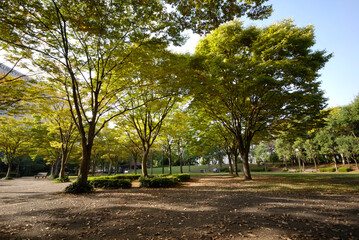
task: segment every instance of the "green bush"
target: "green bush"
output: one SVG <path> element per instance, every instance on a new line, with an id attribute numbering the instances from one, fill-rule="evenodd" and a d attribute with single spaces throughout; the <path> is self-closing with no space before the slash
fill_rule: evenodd
<path id="1" fill-rule="evenodd" d="M 288 168 L 284 168 L 286 167 L 282 168 L 281 172 L 282 171 L 283 172 L 287 172 L 288 170 Z"/>
<path id="2" fill-rule="evenodd" d="M 229 170 L 230 172 L 229 167 L 223 167 L 219 168 L 219 171 L 222 172 L 229 172 Z"/>
<path id="3" fill-rule="evenodd" d="M 5 177 L 7 173 L 8 172 L 0 172 L 0 178 L 5 178 Z M 10 172 L 10 178 L 15 178 L 17 174 L 15 173 L 17 172 Z"/>
<path id="4" fill-rule="evenodd" d="M 93 192 L 93 186 L 91 184 L 87 183 L 85 186 L 79 185 L 78 181 L 74 181 L 74 182 L 65 188 L 65 193 L 80 194 L 85 193 L 89 193 Z"/>
<path id="5" fill-rule="evenodd" d="M 329 167 L 325 168 L 320 168 L 318 169 L 320 173 L 321 172 L 335 172 L 336 171 L 335 167 Z"/>
<path id="6" fill-rule="evenodd" d="M 352 171 L 350 167 L 340 167 L 339 169 L 338 167 L 338 172 L 348 172 Z"/>
<path id="7" fill-rule="evenodd" d="M 249 169 L 253 172 L 265 172 L 265 167 L 263 166 L 264 167 L 259 167 Z M 267 167 L 267 171 L 270 171 L 270 169 L 271 168 Z"/>
<path id="8" fill-rule="evenodd" d="M 56 178 L 55 177 L 54 182 L 59 183 L 60 183 L 70 182 L 70 180 L 68 176 L 64 176 L 63 178 Z"/>
<path id="9" fill-rule="evenodd" d="M 93 177 L 89 177 L 89 179 L 130 179 L 132 181 L 138 179 L 142 175 L 129 174 L 127 175 L 117 175 L 103 176 Z"/>
<path id="10" fill-rule="evenodd" d="M 11 180 L 15 178 L 12 177 L 5 177 L 1 179 L 5 180 Z"/>
<path id="11" fill-rule="evenodd" d="M 140 179 L 141 187 L 150 188 L 165 188 L 172 187 L 178 184 L 179 181 L 177 177 L 169 176 L 165 177 L 161 177 L 155 176 L 157 177 L 146 177 L 148 178 L 140 177 Z"/>
<path id="12" fill-rule="evenodd" d="M 190 174 L 186 173 L 182 173 L 184 174 L 173 174 L 174 177 L 177 177 L 179 182 L 185 182 L 190 180 Z"/>
<path id="13" fill-rule="evenodd" d="M 91 185 L 96 188 L 113 188 L 111 189 L 120 188 L 130 188 L 132 187 L 131 180 L 129 179 L 89 179 L 88 182 Z"/>

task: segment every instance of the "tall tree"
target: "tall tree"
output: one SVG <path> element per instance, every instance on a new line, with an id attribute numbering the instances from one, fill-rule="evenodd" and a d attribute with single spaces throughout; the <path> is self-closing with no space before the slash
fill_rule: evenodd
<path id="1" fill-rule="evenodd" d="M 198 32 L 208 31 L 218 26 L 232 17 L 239 17 L 245 14 L 254 19 L 265 17 L 271 13 L 271 7 L 263 5 L 267 0 L 258 0 L 241 2 L 233 1 L 220 1 L 215 4 L 209 4 L 196 1 L 190 3 L 201 11 L 193 11 L 188 6 L 187 2 L 172 0 L 159 1 L 155 0 L 144 1 L 96 0 L 83 1 L 77 0 L 12 0 L 0 2 L 0 29 L 9 34 L 0 35 L 0 40 L 5 50 L 13 54 L 22 56 L 31 60 L 32 66 L 36 66 L 52 76 L 51 82 L 60 81 L 67 93 L 67 99 L 70 106 L 73 118 L 80 134 L 82 146 L 82 160 L 80 174 L 78 181 L 79 185 L 86 185 L 94 138 L 110 120 L 127 111 L 129 107 L 123 98 L 129 88 L 133 83 L 126 76 L 127 71 L 123 71 L 127 65 L 129 57 L 139 47 L 153 43 L 164 42 L 171 42 L 177 45 L 181 43 L 183 39 L 179 34 L 185 29 L 192 29 Z M 205 23 L 205 30 L 200 22 L 212 20 L 213 14 L 202 14 L 205 12 L 216 12 L 220 13 L 211 26 Z"/>
<path id="2" fill-rule="evenodd" d="M 8 170 L 5 178 L 9 178 L 14 159 L 19 155 L 21 155 L 21 152 L 25 150 L 27 145 L 30 138 L 29 129 L 29 120 L 24 118 L 22 119 L 9 116 L 0 116 L 0 151 L 4 152 L 4 155 L 2 161 L 6 162 L 8 166 Z"/>
<path id="3" fill-rule="evenodd" d="M 192 63 L 197 86 L 192 88 L 197 107 L 222 124 L 235 136 L 243 163 L 243 171 L 245 179 L 251 179 L 248 161 L 248 156 L 252 140 L 256 136 L 264 136 L 275 133 L 284 128 L 290 123 L 296 126 L 310 126 L 314 119 L 318 117 L 319 112 L 325 105 L 323 93 L 320 89 L 320 83 L 317 79 L 319 71 L 331 56 L 322 51 L 315 51 L 311 49 L 314 44 L 314 26 L 309 26 L 301 28 L 296 26 L 289 19 L 264 28 L 250 27 L 244 28 L 239 21 L 233 21 L 223 25 L 201 40 L 196 49 L 196 56 Z"/>

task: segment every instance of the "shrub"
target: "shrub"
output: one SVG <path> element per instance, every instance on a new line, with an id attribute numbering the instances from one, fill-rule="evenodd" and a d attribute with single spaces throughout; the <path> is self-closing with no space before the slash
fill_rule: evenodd
<path id="1" fill-rule="evenodd" d="M 120 188 L 130 188 L 132 187 L 131 180 L 129 179 L 89 179 L 88 181 L 90 185 L 91 185 L 96 188 L 113 188 L 111 189 Z"/>
<path id="2" fill-rule="evenodd" d="M 104 176 L 92 177 L 87 178 L 89 179 L 130 179 L 132 181 L 137 179 L 142 175 L 129 174 L 127 175 L 116 175 Z"/>
<path id="3" fill-rule="evenodd" d="M 229 167 L 222 167 L 218 169 L 220 170 L 218 171 L 223 172 L 229 172 Z"/>
<path id="4" fill-rule="evenodd" d="M 148 178 L 141 177 L 140 179 L 141 187 L 152 188 L 165 188 L 172 187 L 178 184 L 179 181 L 177 177 L 160 177 L 156 176 L 158 177 L 146 177 Z"/>
<path id="5" fill-rule="evenodd" d="M 335 172 L 336 171 L 335 167 L 329 167 L 325 168 L 320 168 L 318 169 L 320 173 L 321 172 Z"/>
<path id="6" fill-rule="evenodd" d="M 265 172 L 265 167 L 263 166 L 264 167 L 259 167 L 249 169 L 253 172 Z M 270 171 L 270 169 L 271 168 L 267 167 L 267 171 Z"/>
<path id="7" fill-rule="evenodd" d="M 59 183 L 60 183 L 70 182 L 70 180 L 68 176 L 64 176 L 63 178 L 56 178 L 55 177 L 54 182 Z"/>
<path id="8" fill-rule="evenodd" d="M 190 180 L 190 174 L 186 173 L 182 173 L 184 174 L 173 174 L 174 177 L 177 177 L 179 182 L 185 182 Z"/>
<path id="9" fill-rule="evenodd" d="M 78 181 L 74 181 L 74 182 L 65 188 L 65 193 L 80 194 L 84 193 L 88 193 L 93 192 L 93 187 L 92 185 L 88 183 L 84 186 L 83 185 L 79 185 Z"/>
<path id="10" fill-rule="evenodd" d="M 349 167 L 340 167 L 339 169 L 338 167 L 338 172 L 350 172 L 351 170 L 351 168 Z"/>
<path id="11" fill-rule="evenodd" d="M 282 168 L 281 172 L 282 171 L 283 172 L 287 172 L 288 170 L 288 168 L 284 168 L 286 167 Z"/>
<path id="12" fill-rule="evenodd" d="M 0 178 L 5 178 L 5 177 L 7 173 L 8 172 L 0 172 Z M 10 178 L 15 178 L 17 174 L 15 173 L 17 172 L 10 172 Z"/>

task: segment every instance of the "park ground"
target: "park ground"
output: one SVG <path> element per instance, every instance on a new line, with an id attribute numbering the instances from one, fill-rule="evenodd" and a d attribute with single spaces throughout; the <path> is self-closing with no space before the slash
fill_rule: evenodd
<path id="1" fill-rule="evenodd" d="M 199 175 L 191 176 L 192 180 L 175 188 L 163 189 L 149 189 L 139 188 L 138 182 L 134 182 L 132 189 L 100 190 L 90 194 L 74 195 L 61 193 L 69 183 L 54 183 L 49 179 L 36 179 L 27 177 L 11 180 L 0 180 L 0 239 L 359 239 L 359 174 L 295 174 L 263 174 L 253 175 L 253 181 L 246 181 L 226 175 Z"/>

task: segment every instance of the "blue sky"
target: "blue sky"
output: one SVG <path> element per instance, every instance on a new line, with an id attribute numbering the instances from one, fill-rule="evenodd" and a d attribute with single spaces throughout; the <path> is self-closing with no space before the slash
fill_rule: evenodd
<path id="1" fill-rule="evenodd" d="M 260 26 L 266 26 L 286 18 L 294 19 L 294 23 L 300 26 L 305 26 L 310 24 L 315 26 L 316 44 L 313 49 L 325 50 L 329 53 L 333 53 L 333 56 L 321 71 L 321 76 L 319 79 L 322 83 L 322 87 L 328 100 L 328 107 L 343 106 L 352 102 L 359 93 L 359 15 L 358 11 L 359 7 L 359 0 L 268 0 L 273 7 L 274 11 L 271 17 L 263 21 L 250 22 Z M 199 38 L 198 36 L 192 36 L 190 40 L 180 49 L 183 51 L 193 52 Z M 249 24 L 248 20 L 244 20 Z"/>

